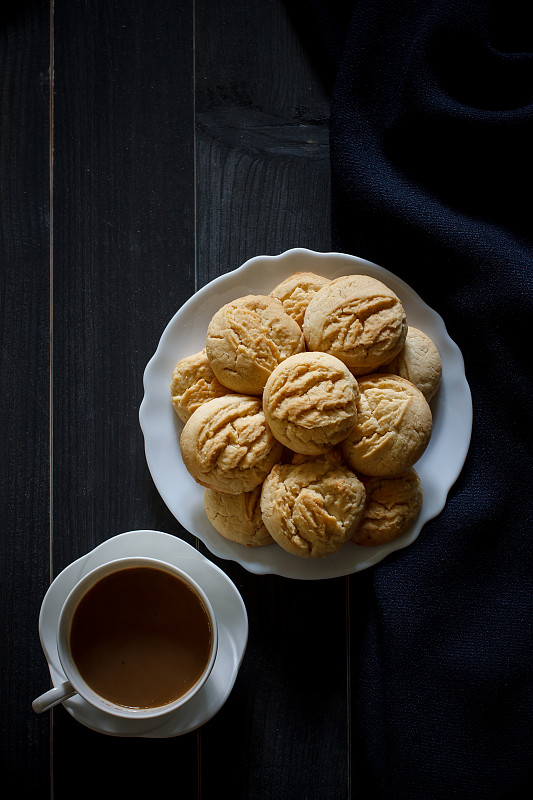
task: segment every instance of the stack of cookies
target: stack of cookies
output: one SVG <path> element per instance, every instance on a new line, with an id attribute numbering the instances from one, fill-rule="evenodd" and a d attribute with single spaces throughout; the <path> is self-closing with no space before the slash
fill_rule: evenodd
<path id="1" fill-rule="evenodd" d="M 399 297 L 381 281 L 366 275 L 348 275 L 331 280 L 310 272 L 297 272 L 272 289 L 269 295 L 247 295 L 224 305 L 212 318 L 207 329 L 205 349 L 177 362 L 171 380 L 171 403 L 184 425 L 180 439 L 183 462 L 194 480 L 205 488 L 204 505 L 206 515 L 219 534 L 248 548 L 274 544 L 299 557 L 324 557 L 350 542 L 365 546 L 385 543 L 403 534 L 416 520 L 422 504 L 421 482 L 413 466 L 427 447 L 432 431 L 432 412 L 429 404 L 439 387 L 443 368 L 435 343 L 423 332 L 409 326 Z"/>

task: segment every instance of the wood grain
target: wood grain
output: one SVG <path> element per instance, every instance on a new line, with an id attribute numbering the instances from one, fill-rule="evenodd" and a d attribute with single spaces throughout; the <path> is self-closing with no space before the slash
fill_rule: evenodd
<path id="1" fill-rule="evenodd" d="M 330 250 L 328 115 L 328 100 L 281 2 L 254 4 L 224 0 L 216 4 L 196 3 L 196 156 L 198 281 L 201 285 L 261 253 L 273 255 L 296 245 L 321 250 Z M 345 581 L 296 582 L 274 576 L 251 576 L 233 564 L 221 564 L 243 592 L 251 624 L 248 650 L 238 682 L 227 705 L 202 732 L 202 786 L 206 797 L 214 796 L 222 773 L 233 796 L 248 798 L 278 797 L 295 798 L 322 796 L 345 799 L 348 790 L 347 665 Z"/>
<path id="2" fill-rule="evenodd" d="M 192 58 L 193 47 L 191 6 L 172 2 L 147 3 L 143 1 L 89 3 L 54 0 L 54 263 L 54 530 L 53 551 L 55 572 L 114 534 L 142 527 L 178 533 L 191 541 L 161 503 L 147 470 L 137 412 L 143 395 L 142 373 L 170 316 L 194 290 L 194 210 Z M 96 796 L 106 775 L 106 792 L 129 796 L 168 792 L 170 764 L 185 796 L 195 796 L 198 784 L 196 735 L 174 740 L 113 739 L 83 728 L 60 707 L 54 711 L 54 788 L 56 798 L 71 797 L 71 764 L 76 763 L 84 777 L 85 791 Z"/>
<path id="3" fill-rule="evenodd" d="M 33 2 L 3 6 L 0 12 L 0 162 L 2 173 L 2 193 L 0 205 L 1 266 L 0 303 L 1 337 L 1 363 L 0 490 L 2 521 L 0 540 L 0 623 L 2 632 L 0 697 L 1 761 L 4 779 L 35 794 L 49 788 L 49 725 L 31 712 L 31 700 L 49 686 L 49 675 L 39 642 L 37 624 L 41 599 L 49 583 L 49 347 L 49 171 L 49 19 L 46 4 Z"/>
<path id="4" fill-rule="evenodd" d="M 196 121 L 197 139 L 198 271 L 201 284 L 261 253 L 272 255 L 300 246 L 321 250 L 330 248 L 328 100 L 312 67 L 309 57 L 290 23 L 282 2 L 253 3 L 224 1 L 216 4 L 205 2 L 196 4 Z"/>
<path id="5" fill-rule="evenodd" d="M 9 774 L 38 797 L 70 798 L 81 777 L 83 796 L 105 793 L 136 797 L 169 793 L 211 800 L 225 787 L 235 799 L 350 797 L 349 609 L 346 579 L 308 582 L 252 575 L 233 562 L 213 559 L 235 582 L 247 605 L 250 627 L 248 649 L 233 691 L 221 711 L 197 732 L 169 739 L 125 739 L 100 735 L 79 724 L 60 706 L 47 719 L 31 713 L 31 700 L 48 685 L 48 673 L 38 641 L 37 614 L 49 580 L 100 542 L 125 530 L 154 527 L 196 543 L 166 509 L 148 473 L 138 419 L 143 372 L 169 319 L 195 289 L 260 253 L 275 254 L 293 246 L 330 250 L 328 96 L 282 0 L 267 1 L 121 0 L 35 0 L 13 8 L 1 21 L 1 139 L 4 192 L 0 209 L 4 262 L 2 289 L 2 448 L 6 465 L 1 486 L 7 532 L 0 540 L 3 564 L 2 621 L 8 631 L 7 679 L 1 687 L 4 752 Z"/>

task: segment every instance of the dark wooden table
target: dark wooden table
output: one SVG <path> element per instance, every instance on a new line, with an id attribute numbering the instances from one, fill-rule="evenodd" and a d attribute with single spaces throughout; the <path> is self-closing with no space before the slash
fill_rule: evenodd
<path id="1" fill-rule="evenodd" d="M 143 372 L 170 317 L 197 288 L 258 254 L 277 254 L 293 246 L 330 250 L 328 95 L 282 0 L 23 0 L 4 5 L 0 19 L 2 307 L 1 448 L 2 775 L 5 786 L 14 778 L 17 792 L 36 798 L 172 796 L 208 800 L 226 790 L 231 798 L 354 798 L 366 774 L 350 692 L 357 675 L 357 596 L 370 574 L 312 582 L 250 574 L 234 562 L 213 560 L 234 580 L 246 603 L 250 627 L 247 651 L 233 691 L 218 714 L 196 732 L 167 739 L 123 739 L 96 733 L 75 721 L 61 705 L 43 717 L 32 713 L 31 700 L 49 686 L 49 675 L 38 637 L 38 612 L 49 583 L 65 567 L 103 541 L 122 532 L 147 527 L 168 532 L 210 553 L 174 519 L 160 498 L 147 469 L 138 413 L 143 394 Z"/>

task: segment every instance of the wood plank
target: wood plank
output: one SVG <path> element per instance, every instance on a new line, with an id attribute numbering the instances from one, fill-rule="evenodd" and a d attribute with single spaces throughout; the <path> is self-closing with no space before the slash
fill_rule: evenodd
<path id="1" fill-rule="evenodd" d="M 327 98 L 280 0 L 261 3 L 158 2 L 156 14 L 149 0 L 107 1 L 55 0 L 52 27 L 54 54 L 53 113 L 53 213 L 52 286 L 33 263 L 32 309 L 44 290 L 52 292 L 53 329 L 52 348 L 52 575 L 99 543 L 122 531 L 146 526 L 166 530 L 194 542 L 165 508 L 148 475 L 138 420 L 143 371 L 169 318 L 197 286 L 259 253 L 276 253 L 294 245 L 330 250 Z M 167 740 L 104 737 L 76 723 L 61 706 L 53 711 L 53 797 L 71 797 L 73 774 L 83 775 L 84 793 L 100 793 L 104 774 L 107 793 L 179 792 L 184 796 L 219 797 L 222 775 L 235 798 L 326 796 L 345 799 L 349 785 L 349 721 L 347 717 L 347 673 L 346 580 L 304 582 L 250 574 L 231 562 L 219 563 L 241 589 L 250 617 L 249 647 L 234 690 L 223 709 L 198 732 Z M 20 563 L 26 570 L 36 611 L 43 596 L 34 583 L 43 580 L 36 541 L 25 535 Z M 48 461 L 47 480 L 33 487 L 41 514 L 48 520 Z M 24 457 L 34 472 L 43 465 L 43 451 L 36 448 Z M 33 715 L 28 707 L 31 730 L 42 737 L 46 720 Z M 37 313 L 32 322 L 42 334 L 44 323 Z M 11 281 L 9 298 L 23 298 Z M 40 681 L 28 701 L 43 687 Z"/>
<path id="2" fill-rule="evenodd" d="M 22 4 L 4 4 L 0 13 L 0 161 L 2 172 L 2 197 L 0 205 L 1 258 L 0 315 L 2 322 L 1 361 L 0 449 L 3 467 L 0 474 L 0 500 L 2 511 L 2 533 L 0 537 L 0 625 L 2 632 L 2 679 L 0 687 L 1 762 L 4 782 L 32 796 L 44 797 L 49 790 L 49 721 L 36 717 L 31 708 L 33 698 L 48 688 L 50 677 L 39 642 L 38 621 L 40 602 L 49 584 L 49 458 L 48 435 L 49 413 L 49 181 L 48 166 L 49 144 L 49 3 L 30 2 Z"/>
<path id="3" fill-rule="evenodd" d="M 193 44 L 192 3 L 146 2 L 56 0 L 54 15 L 54 442 L 54 571 L 58 571 L 102 541 L 123 531 L 147 527 L 178 533 L 192 541 L 171 516 L 157 494 L 148 472 L 137 412 L 143 395 L 142 374 L 171 315 L 194 289 L 194 188 L 192 64 Z M 169 790 L 169 770 L 178 775 L 183 796 L 195 796 L 197 781 L 197 741 L 195 733 L 179 740 L 117 739 L 89 731 L 71 719 L 63 708 L 54 709 L 54 797 L 71 797 L 70 763 L 84 776 L 84 792 L 98 794 L 106 774 L 106 792 L 132 796 Z"/>
<path id="4" fill-rule="evenodd" d="M 329 168 L 328 125 L 329 101 L 307 53 L 291 25 L 284 4 L 279 0 L 264 3 L 224 0 L 216 4 L 205 0 L 196 3 L 196 113 L 197 135 L 198 259 L 199 282 L 204 283 L 258 254 L 274 255 L 292 247 L 306 247 L 319 250 L 330 249 Z"/>
<path id="5" fill-rule="evenodd" d="M 146 500 L 150 498 L 149 509 L 168 526 L 172 520 L 150 487 L 137 415 L 143 391 L 142 374 L 169 317 L 194 288 L 193 213 L 192 100 L 191 92 L 192 22 L 171 2 L 160 4 L 154 16 L 151 4 L 141 0 L 129 4 L 101 2 L 89 4 L 56 2 L 54 20 L 55 54 L 54 202 L 57 227 L 54 238 L 54 269 L 55 465 L 55 523 L 61 532 L 53 551 L 57 570 L 104 539 L 132 526 L 142 527 L 147 515 Z"/>
<path id="6" fill-rule="evenodd" d="M 274 255 L 297 245 L 319 250 L 330 250 L 328 101 L 308 54 L 293 30 L 282 0 L 250 4 L 241 0 L 223 0 L 215 4 L 202 0 L 196 3 L 196 84 L 198 281 L 200 286 L 258 254 Z M 233 797 L 251 799 L 269 797 L 297 798 L 310 797 L 346 798 L 349 781 L 347 674 L 346 580 L 309 582 L 249 574 L 236 564 L 218 561 L 219 565 L 232 577 L 245 599 L 250 623 L 249 647 L 232 695 L 217 716 L 201 730 L 202 797 L 213 798 L 224 784 Z"/>

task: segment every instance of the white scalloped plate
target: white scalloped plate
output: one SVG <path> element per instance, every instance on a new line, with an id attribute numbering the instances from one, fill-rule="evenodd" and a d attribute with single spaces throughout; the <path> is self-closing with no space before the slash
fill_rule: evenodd
<path id="1" fill-rule="evenodd" d="M 170 511 L 185 529 L 199 538 L 215 556 L 236 562 L 252 573 L 263 574 L 269 573 L 297 579 L 321 579 L 348 575 L 376 564 L 390 553 L 414 543 L 424 524 L 442 511 L 449 491 L 461 472 L 469 447 L 472 425 L 472 402 L 461 352 L 449 336 L 442 318 L 423 301 L 406 283 L 391 272 L 373 263 L 354 256 L 337 253 L 320 253 L 297 247 L 276 256 L 256 256 L 233 271 L 216 278 L 193 295 L 170 320 L 144 373 L 144 396 L 139 413 L 148 466 L 157 489 Z M 313 271 L 332 279 L 347 274 L 368 274 L 384 282 L 400 297 L 406 312 L 408 324 L 424 331 L 431 337 L 439 349 L 443 365 L 443 376 L 439 392 L 432 402 L 433 430 L 430 443 L 415 467 L 422 481 L 424 499 L 419 519 L 404 535 L 385 545 L 365 547 L 349 543 L 339 551 L 323 559 L 302 559 L 287 553 L 275 544 L 259 548 L 246 548 L 223 538 L 210 524 L 203 510 L 203 488 L 196 484 L 183 465 L 179 445 L 179 436 L 183 426 L 170 403 L 170 382 L 174 367 L 179 359 L 199 351 L 205 346 L 206 332 L 211 317 L 223 304 L 246 294 L 267 294 L 283 279 L 298 271 Z"/>

